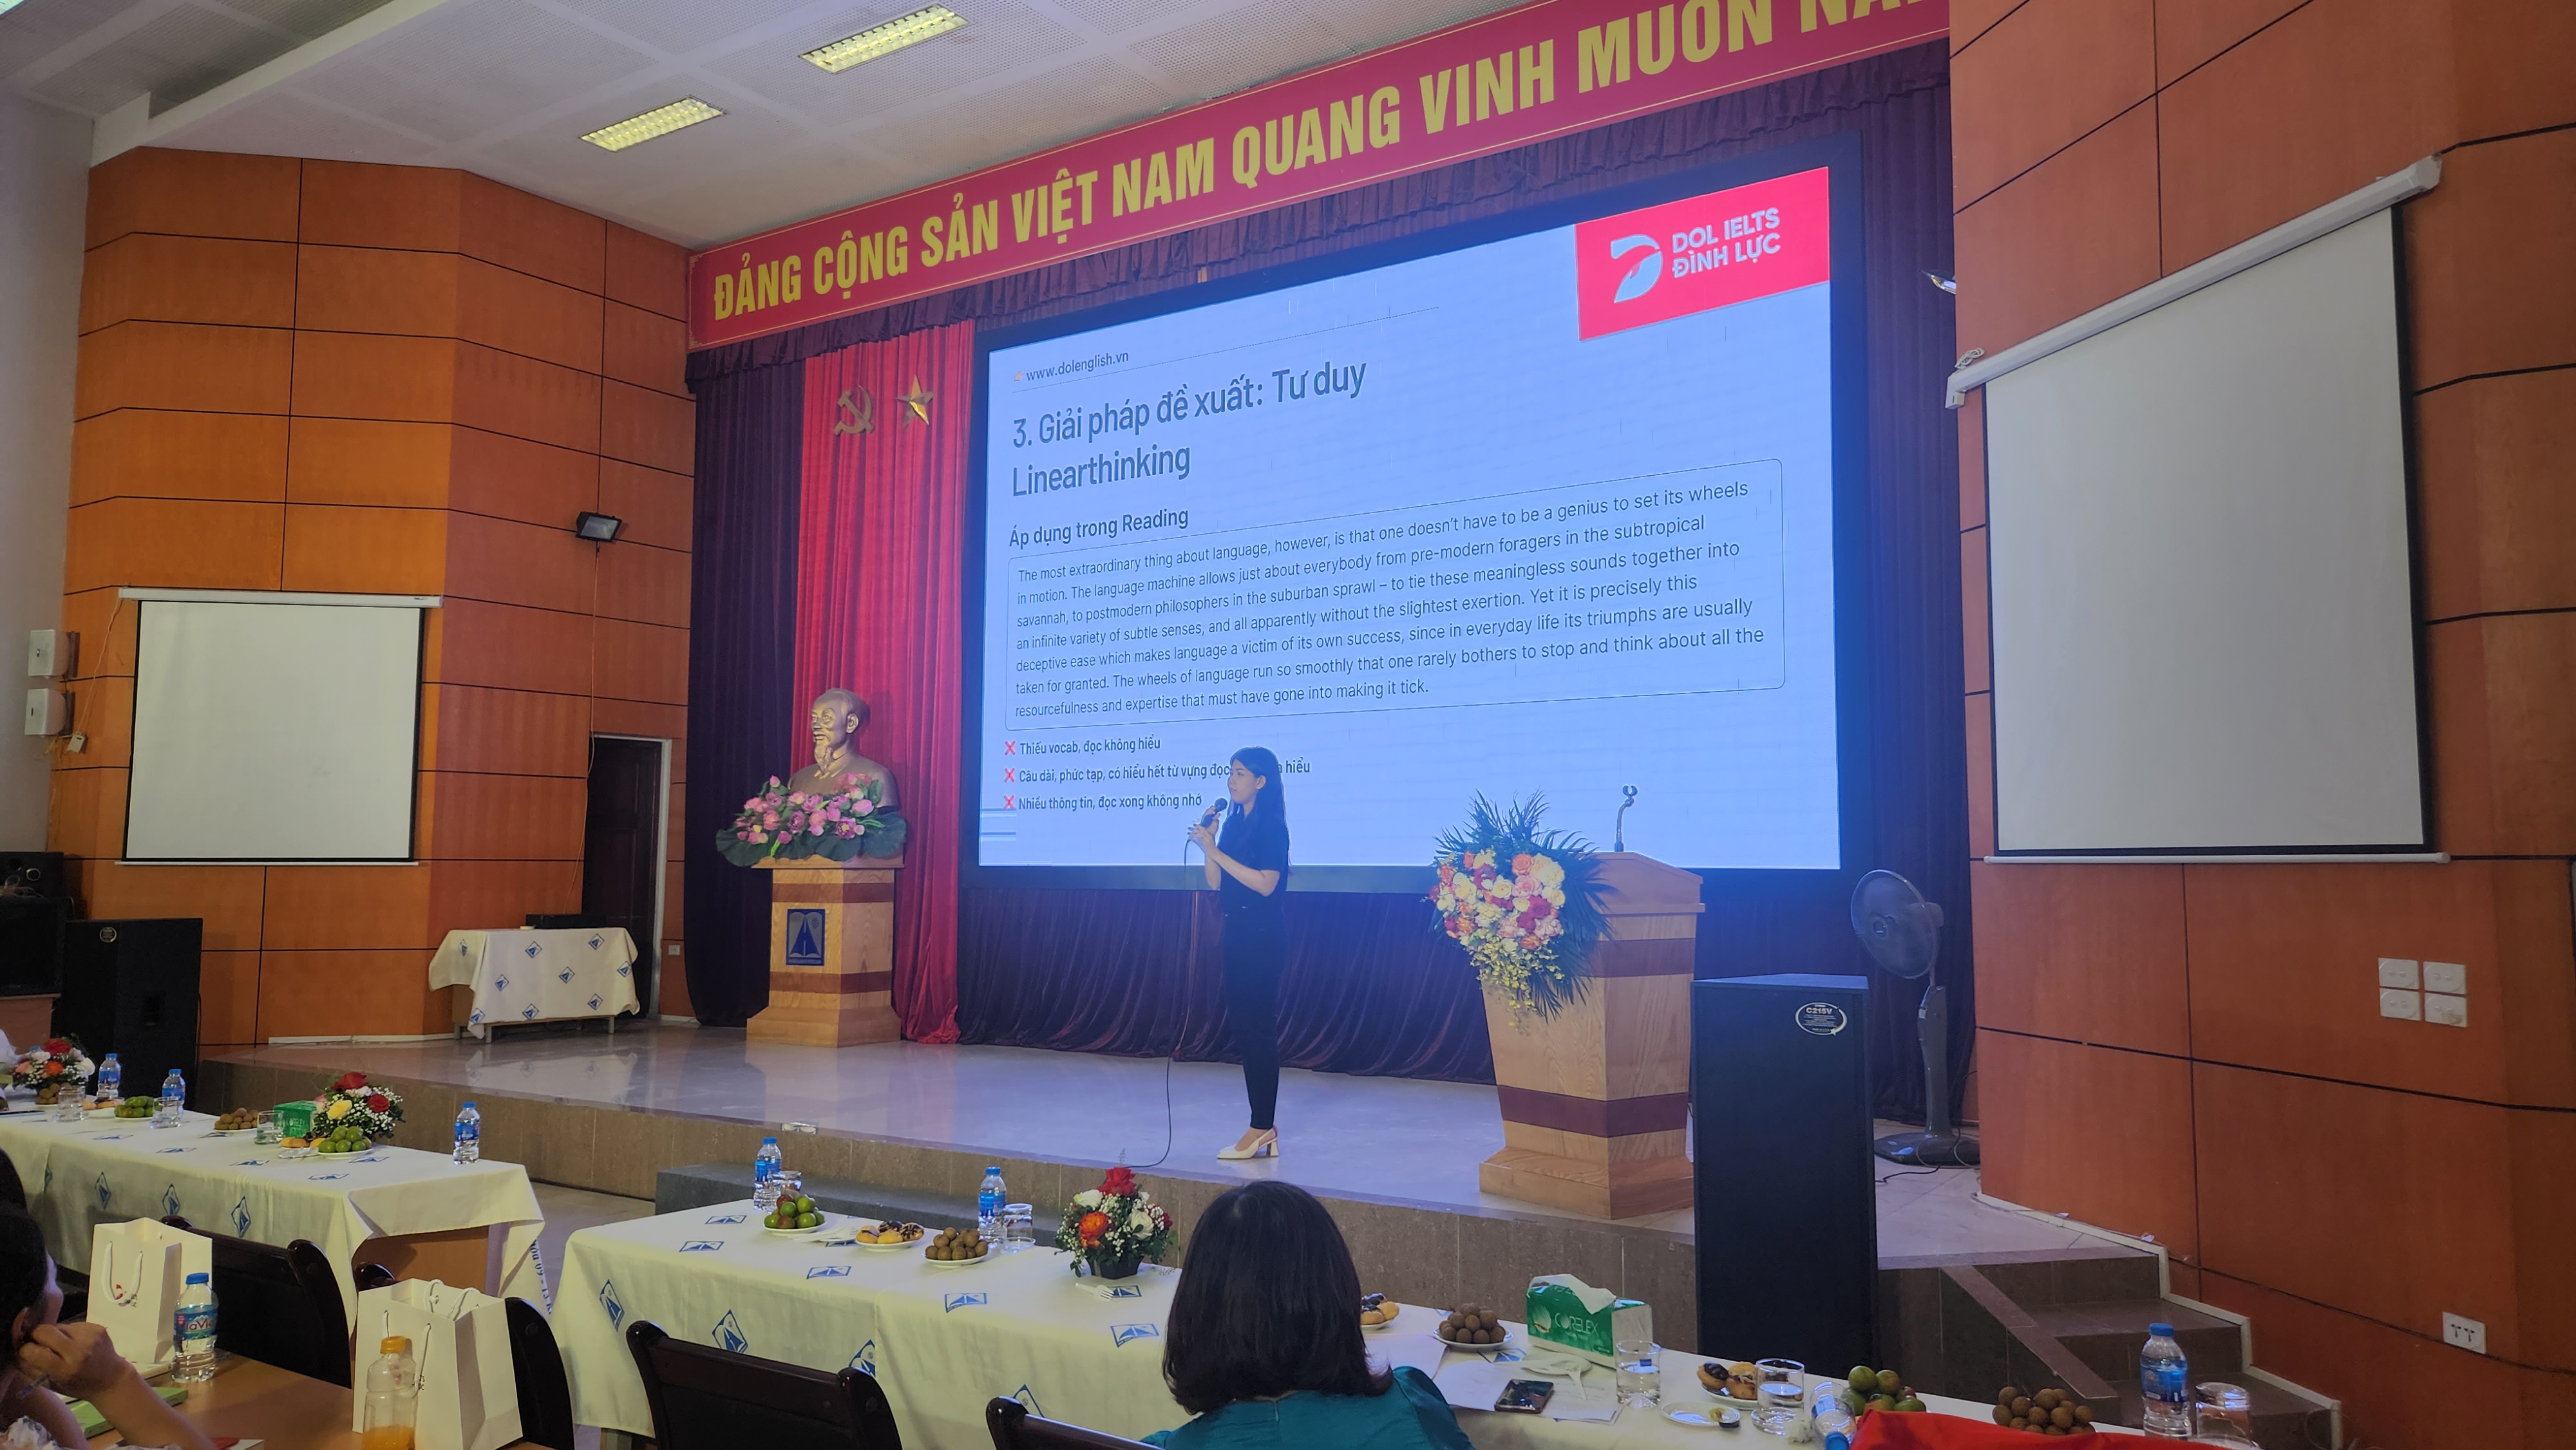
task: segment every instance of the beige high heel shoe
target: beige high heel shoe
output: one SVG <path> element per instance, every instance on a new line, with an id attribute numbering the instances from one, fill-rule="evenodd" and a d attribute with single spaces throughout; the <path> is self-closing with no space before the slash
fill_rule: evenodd
<path id="1" fill-rule="evenodd" d="M 1247 1148 L 1227 1147 L 1219 1150 L 1218 1159 L 1226 1161 L 1239 1161 L 1252 1159 L 1267 1155 L 1275 1159 L 1280 1155 L 1280 1140 L 1276 1129 L 1269 1131 L 1267 1136 L 1257 1141 Z"/>

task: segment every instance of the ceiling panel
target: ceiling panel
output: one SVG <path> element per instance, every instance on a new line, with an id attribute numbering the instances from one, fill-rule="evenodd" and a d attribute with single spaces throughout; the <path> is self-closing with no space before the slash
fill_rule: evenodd
<path id="1" fill-rule="evenodd" d="M 1329 28 L 1289 4 L 1236 8 L 1181 28 L 1138 40 L 1132 47 L 1135 53 L 1158 67 L 1185 91 L 1202 97 L 1224 94 L 1309 67 L 1318 60 L 1339 58 L 1348 48 Z M 1303 58 L 1282 64 L 1289 55 Z"/>
<path id="2" fill-rule="evenodd" d="M 294 47 L 294 39 L 191 5 L 178 5 L 148 20 L 115 42 L 24 88 L 37 99 L 87 114 L 99 114 L 144 93 L 193 96 Z"/>
<path id="3" fill-rule="evenodd" d="M 225 112 L 201 149 L 276 155 L 303 156 L 314 154 L 310 138 L 324 134 L 332 140 L 331 159 L 392 164 L 422 164 L 435 150 L 433 143 L 404 135 L 378 123 L 319 105 L 293 92 L 272 92 Z"/>
<path id="4" fill-rule="evenodd" d="M 699 51 L 747 31 L 765 27 L 822 8 L 813 0 L 558 0 L 564 10 L 589 17 L 649 47 L 675 56 Z"/>

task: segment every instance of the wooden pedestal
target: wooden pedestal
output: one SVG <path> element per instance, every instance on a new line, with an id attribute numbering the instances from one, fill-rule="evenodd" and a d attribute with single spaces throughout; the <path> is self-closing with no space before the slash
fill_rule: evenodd
<path id="1" fill-rule="evenodd" d="M 1617 1220 L 1686 1207 L 1693 1202 L 1692 1168 L 1686 1157 L 1690 1016 L 1700 878 L 1631 852 L 1600 857 L 1608 935 L 1596 950 L 1584 998 L 1549 1020 L 1513 1012 L 1490 991 L 1485 999 L 1507 1146 L 1480 1164 L 1480 1187 L 1487 1192 Z"/>
<path id="2" fill-rule="evenodd" d="M 901 859 L 859 859 L 844 863 L 815 860 L 760 863 L 771 876 L 770 1006 L 746 1024 L 749 1039 L 835 1047 L 896 1040 L 900 1030 L 891 1005 L 894 892 Z"/>

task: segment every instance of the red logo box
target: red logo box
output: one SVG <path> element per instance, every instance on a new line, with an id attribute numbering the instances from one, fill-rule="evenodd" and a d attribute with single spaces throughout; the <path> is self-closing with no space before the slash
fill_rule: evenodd
<path id="1" fill-rule="evenodd" d="M 1579 335 L 1588 339 L 1830 280 L 1829 172 L 1816 169 L 1576 224 Z"/>

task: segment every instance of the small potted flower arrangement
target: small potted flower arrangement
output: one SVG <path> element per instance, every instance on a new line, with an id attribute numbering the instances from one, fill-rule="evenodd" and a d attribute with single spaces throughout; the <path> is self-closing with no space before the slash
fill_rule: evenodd
<path id="1" fill-rule="evenodd" d="M 884 786 L 875 779 L 851 775 L 843 777 L 843 789 L 829 793 L 792 791 L 774 775 L 760 792 L 747 800 L 735 820 L 717 832 L 718 851 L 734 865 L 755 866 L 766 860 L 790 861 L 817 858 L 841 863 L 857 858 L 886 859 L 901 855 L 908 829 L 905 819 L 884 804 Z"/>
<path id="2" fill-rule="evenodd" d="M 1106 1281 L 1134 1278 L 1143 1262 L 1158 1261 L 1178 1238 L 1170 1216 L 1138 1184 L 1133 1171 L 1122 1165 L 1109 1170 L 1100 1187 L 1077 1194 L 1064 1214 L 1055 1246 L 1073 1253 L 1076 1276 L 1086 1273 Z"/>
<path id="3" fill-rule="evenodd" d="M 47 1038 L 19 1055 L 11 1069 L 11 1082 L 16 1087 L 33 1089 L 39 1106 L 57 1106 L 65 1092 L 71 1093 L 76 1104 L 95 1067 L 76 1039 L 67 1037 Z"/>
<path id="4" fill-rule="evenodd" d="M 371 1143 L 391 1135 L 404 1118 L 403 1100 L 399 1094 L 370 1083 L 365 1073 L 353 1070 L 337 1077 L 317 1100 L 314 1135 L 317 1140 L 337 1129 L 350 1128 Z"/>

